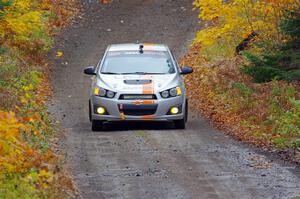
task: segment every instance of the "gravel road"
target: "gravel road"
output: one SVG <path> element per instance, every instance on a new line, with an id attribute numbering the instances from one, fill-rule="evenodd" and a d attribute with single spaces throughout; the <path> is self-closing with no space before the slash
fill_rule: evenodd
<path id="1" fill-rule="evenodd" d="M 48 107 L 54 117 L 61 122 L 66 136 L 62 141 L 61 148 L 66 154 L 66 163 L 80 191 L 80 198 L 126 198 L 130 199 L 159 198 L 167 199 L 212 198 L 240 198 L 291 198 L 300 194 L 300 187 L 299 170 L 292 165 L 288 165 L 275 161 L 254 149 L 232 140 L 216 130 L 205 120 L 195 115 L 190 117 L 186 130 L 174 130 L 170 123 L 123 123 L 107 124 L 103 132 L 91 132 L 88 117 L 88 91 L 91 79 L 83 74 L 83 68 L 90 65 L 96 65 L 108 44 L 135 41 L 164 43 L 174 49 L 176 55 L 180 56 L 186 51 L 196 29 L 200 28 L 197 23 L 197 12 L 191 12 L 192 6 L 192 0 L 114 0 L 112 4 L 106 5 L 101 5 L 95 0 L 82 0 L 82 12 L 72 25 L 57 39 L 53 54 L 60 49 L 65 55 L 61 58 L 53 58 L 52 79 L 54 90 L 54 98 Z"/>

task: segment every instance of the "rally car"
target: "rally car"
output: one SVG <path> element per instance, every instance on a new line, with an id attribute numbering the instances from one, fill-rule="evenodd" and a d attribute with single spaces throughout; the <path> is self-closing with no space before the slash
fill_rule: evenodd
<path id="1" fill-rule="evenodd" d="M 147 120 L 156 121 L 173 121 L 176 129 L 184 129 L 188 113 L 188 103 L 186 95 L 185 87 L 182 75 L 194 72 L 191 67 L 184 67 L 180 68 L 174 56 L 170 50 L 166 45 L 158 44 L 133 43 L 131 44 L 116 44 L 108 46 L 103 58 L 96 67 L 91 66 L 84 69 L 84 74 L 93 75 L 89 101 L 89 117 L 92 124 L 92 130 L 95 131 L 101 130 L 104 122 L 121 121 L 143 121 Z"/>

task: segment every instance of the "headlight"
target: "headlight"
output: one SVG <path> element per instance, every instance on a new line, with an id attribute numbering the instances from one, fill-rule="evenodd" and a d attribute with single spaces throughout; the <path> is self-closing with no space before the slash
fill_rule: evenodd
<path id="1" fill-rule="evenodd" d="M 163 98 L 168 98 L 169 96 L 169 91 L 163 91 L 161 94 Z"/>
<path id="2" fill-rule="evenodd" d="M 105 88 L 96 87 L 94 90 L 94 95 L 102 97 L 112 98 L 114 97 L 116 93 L 112 91 L 104 89 Z"/>
<path id="3" fill-rule="evenodd" d="M 178 96 L 182 94 L 182 91 L 180 87 L 176 87 L 168 90 L 164 90 L 166 91 L 161 92 L 161 96 L 164 98 L 174 97 Z"/>
<path id="4" fill-rule="evenodd" d="M 173 97 L 177 96 L 177 92 L 176 88 L 174 88 L 170 89 L 169 93 L 170 91 L 170 96 Z"/>
<path id="5" fill-rule="evenodd" d="M 107 97 L 109 98 L 113 98 L 115 95 L 115 93 L 111 91 L 107 91 L 106 94 Z"/>
<path id="6" fill-rule="evenodd" d="M 106 96 L 107 91 L 105 89 L 101 88 L 100 87 L 100 91 L 99 96 L 104 97 Z"/>

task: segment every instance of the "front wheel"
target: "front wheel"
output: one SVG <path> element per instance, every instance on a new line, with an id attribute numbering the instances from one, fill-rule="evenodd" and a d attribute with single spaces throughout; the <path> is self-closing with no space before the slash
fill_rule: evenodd
<path id="1" fill-rule="evenodd" d="M 177 120 L 174 121 L 175 127 L 177 129 L 185 129 L 185 125 L 187 121 L 188 117 L 188 103 L 186 100 L 186 103 L 184 117 L 183 119 Z"/>
<path id="2" fill-rule="evenodd" d="M 186 124 L 185 119 L 184 117 L 183 119 L 177 120 L 174 121 L 175 127 L 177 129 L 185 129 L 185 122 Z"/>
<path id="3" fill-rule="evenodd" d="M 92 131 L 101 131 L 103 128 L 103 121 L 96 120 L 92 120 Z"/>

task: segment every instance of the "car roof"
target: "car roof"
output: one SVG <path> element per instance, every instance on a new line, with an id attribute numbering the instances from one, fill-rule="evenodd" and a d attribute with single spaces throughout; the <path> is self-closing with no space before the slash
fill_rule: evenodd
<path id="1" fill-rule="evenodd" d="M 138 50 L 140 49 L 140 45 L 144 45 L 143 50 L 156 51 L 168 51 L 168 47 L 167 46 L 163 44 L 145 43 L 126 43 L 122 44 L 113 44 L 108 47 L 108 51 L 133 51 Z"/>

